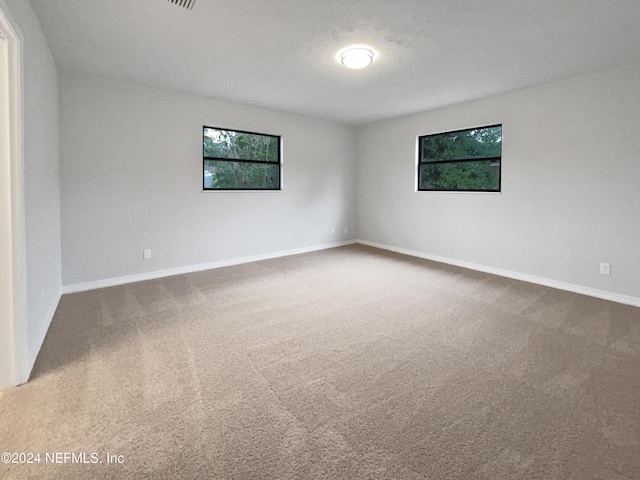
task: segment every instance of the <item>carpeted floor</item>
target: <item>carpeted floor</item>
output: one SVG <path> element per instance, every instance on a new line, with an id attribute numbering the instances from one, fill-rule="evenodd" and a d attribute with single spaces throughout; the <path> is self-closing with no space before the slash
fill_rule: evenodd
<path id="1" fill-rule="evenodd" d="M 640 309 L 360 246 L 352 246 L 63 296 L 29 384 L 6 392 L 0 402 L 0 452 L 40 452 L 41 464 L 0 465 L 0 478 L 77 479 L 83 478 L 284 479 L 516 479 L 640 480 Z M 103 464 L 77 464 L 54 453 L 80 453 Z M 107 463 L 107 454 L 118 456 L 125 463 Z"/>

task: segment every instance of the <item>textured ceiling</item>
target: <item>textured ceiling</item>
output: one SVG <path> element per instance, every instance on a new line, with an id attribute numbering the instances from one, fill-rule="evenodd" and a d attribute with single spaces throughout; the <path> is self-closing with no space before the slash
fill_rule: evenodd
<path id="1" fill-rule="evenodd" d="M 164 0 L 31 0 L 59 68 L 96 74 L 182 92 L 354 124 L 361 124 L 409 113 L 422 111 L 520 88 L 640 61 L 640 1 L 636 0 L 384 0 L 200 0 L 192 12 Z M 370 68 L 356 71 L 343 68 L 334 59 L 335 52 L 351 43 L 368 43 L 379 51 L 380 57 Z"/>

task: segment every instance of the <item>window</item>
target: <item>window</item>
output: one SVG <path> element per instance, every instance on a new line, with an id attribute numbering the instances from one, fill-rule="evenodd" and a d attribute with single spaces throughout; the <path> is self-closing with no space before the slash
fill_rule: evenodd
<path id="1" fill-rule="evenodd" d="M 281 190 L 281 137 L 278 136 L 203 126 L 203 190 Z"/>
<path id="2" fill-rule="evenodd" d="M 500 192 L 501 184 L 501 159 L 502 125 L 489 126 L 429 135 L 420 136 L 418 140 L 418 169 L 417 174 L 419 191 L 472 191 Z"/>

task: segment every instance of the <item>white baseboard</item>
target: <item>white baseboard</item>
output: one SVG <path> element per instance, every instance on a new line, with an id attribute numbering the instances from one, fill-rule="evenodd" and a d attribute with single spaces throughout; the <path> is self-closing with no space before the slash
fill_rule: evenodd
<path id="1" fill-rule="evenodd" d="M 219 268 L 229 266 L 293 255 L 305 253 L 348 245 L 356 243 L 356 240 L 345 241 L 313 246 L 290 250 L 274 252 L 252 256 L 236 258 L 209 263 L 176 268 L 114 278 L 71 285 L 63 286 L 62 293 L 67 294 L 126 284 L 176 275 Z"/>
<path id="2" fill-rule="evenodd" d="M 45 321 L 37 333 L 35 354 L 32 356 L 32 351 L 29 347 L 28 360 L 28 375 L 26 379 L 21 379 L 20 383 L 26 382 L 30 377 L 38 355 L 44 342 L 47 333 L 52 322 L 61 299 L 62 294 L 61 290 L 56 296 L 54 301 L 51 305 L 45 319 Z"/>
<path id="3" fill-rule="evenodd" d="M 394 252 L 469 269 L 532 283 L 572 292 L 615 302 L 640 307 L 640 298 L 600 290 L 545 278 L 501 269 L 487 266 L 424 253 L 407 249 L 377 243 L 359 239 L 357 243 Z"/>

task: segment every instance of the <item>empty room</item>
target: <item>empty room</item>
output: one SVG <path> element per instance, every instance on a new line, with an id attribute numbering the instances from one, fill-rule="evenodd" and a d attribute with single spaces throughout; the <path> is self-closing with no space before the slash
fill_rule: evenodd
<path id="1" fill-rule="evenodd" d="M 285 0 L 0 0 L 0 479 L 476 479 L 640 480 L 640 28 L 640 4 L 635 0 L 588 1 L 408 0 L 335 1 Z"/>

